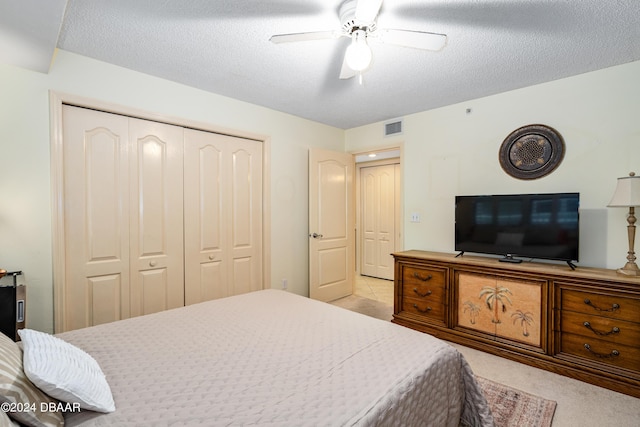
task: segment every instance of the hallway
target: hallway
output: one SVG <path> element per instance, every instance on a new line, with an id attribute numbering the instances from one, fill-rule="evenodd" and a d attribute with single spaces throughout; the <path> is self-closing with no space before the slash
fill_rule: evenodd
<path id="1" fill-rule="evenodd" d="M 393 306 L 394 296 L 394 282 L 391 280 L 380 279 L 368 276 L 356 275 L 355 280 L 355 285 L 354 294 L 358 296 L 373 300 L 378 301 L 390 306 Z"/>

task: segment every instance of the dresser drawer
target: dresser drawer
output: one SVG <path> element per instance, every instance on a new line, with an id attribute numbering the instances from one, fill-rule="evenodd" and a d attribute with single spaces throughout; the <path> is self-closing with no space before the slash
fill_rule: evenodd
<path id="1" fill-rule="evenodd" d="M 424 320 L 432 323 L 445 324 L 446 280 L 446 270 L 424 266 L 403 265 L 402 270 L 402 290 L 401 309 L 403 312 L 418 316 Z"/>
<path id="2" fill-rule="evenodd" d="M 413 281 L 404 282 L 403 287 L 403 298 L 411 298 L 423 300 L 436 301 L 444 303 L 445 291 L 444 283 L 438 283 L 438 281 L 430 282 L 423 282 L 417 283 Z"/>
<path id="3" fill-rule="evenodd" d="M 569 311 L 562 311 L 561 316 L 561 328 L 562 332 L 580 335 L 587 338 L 597 339 L 617 344 L 621 344 L 629 346 L 640 346 L 640 324 L 599 316 L 595 316 Z"/>
<path id="4" fill-rule="evenodd" d="M 617 343 L 612 343 L 605 340 L 601 340 L 568 333 L 562 333 L 560 350 L 563 353 L 590 360 L 596 362 L 640 372 L 640 346 L 631 347 Z"/>
<path id="5" fill-rule="evenodd" d="M 402 310 L 405 312 L 417 315 L 423 317 L 427 320 L 435 321 L 438 323 L 445 323 L 445 307 L 443 302 L 439 299 L 405 297 L 402 301 Z"/>
<path id="6" fill-rule="evenodd" d="M 593 315 L 601 316 L 633 322 L 640 323 L 640 300 L 612 294 L 585 292 L 574 290 L 565 289 L 562 291 L 561 304 L 561 309 L 564 311 L 568 310 Z"/>
<path id="7" fill-rule="evenodd" d="M 433 268 L 418 267 L 408 266 L 404 266 L 403 270 L 402 279 L 404 287 L 417 287 L 421 288 L 428 287 L 437 287 L 444 288 L 445 284 L 445 271 Z"/>

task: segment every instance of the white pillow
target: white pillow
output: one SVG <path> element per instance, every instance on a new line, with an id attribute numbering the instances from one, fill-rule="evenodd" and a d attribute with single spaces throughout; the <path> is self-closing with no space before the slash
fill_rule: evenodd
<path id="1" fill-rule="evenodd" d="M 34 427 L 59 427 L 63 425 L 64 421 L 62 412 L 52 411 L 50 407 L 56 408 L 59 401 L 45 394 L 32 383 L 25 374 L 23 368 L 23 352 L 15 342 L 0 332 L 0 403 L 5 405 L 0 407 L 0 426 L 10 425 L 4 417 L 8 416 L 22 425 Z M 5 411 L 12 408 L 30 409 L 14 412 Z M 10 404 L 9 408 L 5 408 L 6 404 Z"/>
<path id="2" fill-rule="evenodd" d="M 23 362 L 25 375 L 41 390 L 50 396 L 65 402 L 78 403 L 81 408 L 107 413 L 115 411 L 115 406 L 110 388 L 102 371 L 95 359 L 82 350 L 52 335 L 28 329 L 18 331 L 23 343 Z"/>

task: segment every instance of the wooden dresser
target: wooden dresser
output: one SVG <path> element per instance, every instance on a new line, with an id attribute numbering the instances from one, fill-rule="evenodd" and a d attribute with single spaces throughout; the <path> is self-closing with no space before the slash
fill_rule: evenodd
<path id="1" fill-rule="evenodd" d="M 394 252 L 395 270 L 394 322 L 441 338 L 640 398 L 640 278 L 622 276 L 611 270 L 580 267 L 573 271 L 567 265 L 526 262 L 519 264 L 503 263 L 493 258 L 419 251 Z"/>

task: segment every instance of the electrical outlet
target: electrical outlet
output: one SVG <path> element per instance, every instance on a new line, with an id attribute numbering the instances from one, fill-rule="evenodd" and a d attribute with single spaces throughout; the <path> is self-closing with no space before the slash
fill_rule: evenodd
<path id="1" fill-rule="evenodd" d="M 286 279 L 282 279 L 282 288 L 283 290 L 287 290 L 288 288 L 288 280 Z"/>
<path id="2" fill-rule="evenodd" d="M 412 213 L 411 216 L 411 222 L 418 223 L 420 222 L 420 214 L 418 213 Z"/>

